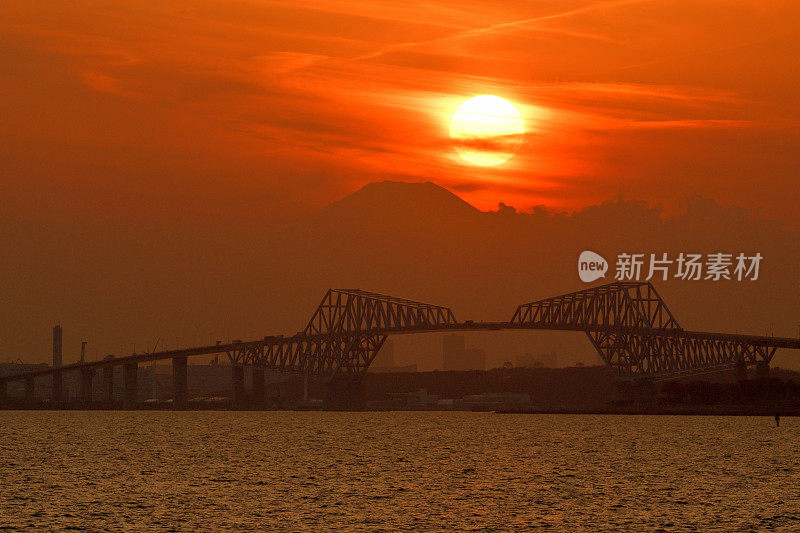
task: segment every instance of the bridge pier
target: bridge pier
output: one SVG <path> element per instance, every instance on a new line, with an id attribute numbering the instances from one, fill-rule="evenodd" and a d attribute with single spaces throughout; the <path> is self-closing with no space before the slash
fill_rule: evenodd
<path id="1" fill-rule="evenodd" d="M 244 404 L 244 368 L 240 365 L 235 364 L 231 366 L 232 392 L 232 407 L 239 408 Z"/>
<path id="2" fill-rule="evenodd" d="M 256 405 L 260 406 L 264 404 L 265 398 L 265 369 L 262 367 L 252 366 L 252 402 Z"/>
<path id="3" fill-rule="evenodd" d="M 28 403 L 32 403 L 36 401 L 35 392 L 35 378 L 31 377 L 25 378 L 25 401 Z"/>
<path id="4" fill-rule="evenodd" d="M 63 381 L 63 373 L 61 370 L 57 370 L 52 373 L 52 392 L 51 401 L 53 404 L 60 403 L 64 400 Z"/>
<path id="5" fill-rule="evenodd" d="M 137 382 L 138 378 L 138 364 L 134 362 L 132 363 L 125 363 L 123 366 L 123 378 L 124 382 L 123 399 L 123 407 L 126 409 L 132 409 L 136 407 L 138 399 L 138 386 Z"/>
<path id="6" fill-rule="evenodd" d="M 91 404 L 93 400 L 93 380 L 96 373 L 94 369 L 85 369 L 81 371 L 81 400 L 87 405 Z"/>
<path id="7" fill-rule="evenodd" d="M 114 389 L 113 384 L 114 366 L 108 366 L 103 368 L 102 373 L 102 397 L 104 402 L 108 404 L 113 403 L 113 391 Z"/>
<path id="8" fill-rule="evenodd" d="M 172 361 L 173 367 L 173 409 L 185 409 L 188 404 L 188 369 L 187 356 L 182 355 L 173 357 Z"/>

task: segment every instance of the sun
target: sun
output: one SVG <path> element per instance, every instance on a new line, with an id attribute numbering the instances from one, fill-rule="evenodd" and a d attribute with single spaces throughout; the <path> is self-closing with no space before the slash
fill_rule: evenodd
<path id="1" fill-rule="evenodd" d="M 463 103 L 454 113 L 450 122 L 450 137 L 455 143 L 455 150 L 462 159 L 475 165 L 484 166 L 492 166 L 501 164 L 512 158 L 521 144 L 525 129 L 524 122 L 517 108 L 505 99 L 491 95 L 480 95 L 472 98 Z"/>

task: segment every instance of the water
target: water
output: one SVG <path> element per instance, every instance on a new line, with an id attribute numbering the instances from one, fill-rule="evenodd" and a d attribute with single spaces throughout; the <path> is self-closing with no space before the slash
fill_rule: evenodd
<path id="1" fill-rule="evenodd" d="M 570 415 L 495 415 L 480 413 L 170 412 L 1 412 L 0 523 L 8 529 L 168 530 L 387 531 L 500 531 L 530 529 L 558 531 L 800 531 L 800 419 L 784 418 L 779 429 L 771 418 L 743 417 L 590 416 Z"/>

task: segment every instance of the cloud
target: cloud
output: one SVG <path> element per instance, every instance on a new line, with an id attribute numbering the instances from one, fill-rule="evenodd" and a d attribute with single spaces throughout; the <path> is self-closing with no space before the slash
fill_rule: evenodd
<path id="1" fill-rule="evenodd" d="M 144 97 L 141 93 L 123 88 L 119 80 L 98 72 L 85 72 L 80 75 L 82 80 L 85 85 L 93 90 L 100 92 L 114 95 L 128 99 L 136 99 Z"/>
<path id="2" fill-rule="evenodd" d="M 155 147 L 204 153 L 224 169 L 232 159 L 279 187 L 290 187 L 277 174 L 288 171 L 305 177 L 296 183 L 323 182 L 320 191 L 342 191 L 385 175 L 425 176 L 473 192 L 468 199 L 485 208 L 503 200 L 532 204 L 555 200 L 559 207 L 571 207 L 631 187 L 662 201 L 678 186 L 702 194 L 729 194 L 728 184 L 737 184 L 741 197 L 791 215 L 792 194 L 773 192 L 774 202 L 742 173 L 762 164 L 778 191 L 799 167 L 789 154 L 798 139 L 797 73 L 784 67 L 793 61 L 797 40 L 789 22 L 799 9 L 776 2 L 727 4 L 705 0 L 680 9 L 662 0 L 578 1 L 565 8 L 559 2 L 511 3 L 439 1 L 422 5 L 387 2 L 356 3 L 313 0 L 298 2 L 210 2 L 191 8 L 115 0 L 101 16 L 89 4 L 59 5 L 46 13 L 17 0 L 0 27 L 8 38 L 3 52 L 9 63 L 22 66 L 25 77 L 5 81 L 6 92 L 29 102 L 8 113 L 30 138 L 96 144 L 106 137 L 128 145 L 129 152 Z M 468 167 L 455 153 L 448 131 L 449 116 L 464 99 L 477 94 L 496 94 L 514 102 L 524 114 L 528 130 L 516 157 L 497 168 Z M 78 110 L 95 108 L 97 95 L 108 96 L 95 126 L 67 119 L 58 129 L 36 129 L 37 117 L 23 110 L 41 109 L 40 101 Z M 751 148 L 767 138 L 773 147 L 763 152 Z M 702 178 L 706 175 L 725 174 L 726 180 Z M 35 83 L 37 79 L 53 79 L 48 86 Z"/>

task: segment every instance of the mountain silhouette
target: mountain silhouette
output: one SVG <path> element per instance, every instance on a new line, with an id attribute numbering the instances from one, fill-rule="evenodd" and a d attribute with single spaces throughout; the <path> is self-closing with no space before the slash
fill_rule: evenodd
<path id="1" fill-rule="evenodd" d="M 435 183 L 408 183 L 385 181 L 371 184 L 305 218 L 281 239 L 263 284 L 277 284 L 269 299 L 288 302 L 282 316 L 307 317 L 326 290 L 332 287 L 358 288 L 451 306 L 459 319 L 507 320 L 520 303 L 585 288 L 577 275 L 577 258 L 582 250 L 593 250 L 608 259 L 612 268 L 601 283 L 613 281 L 617 253 L 671 254 L 686 253 L 761 253 L 765 257 L 759 281 L 712 281 L 652 280 L 686 329 L 765 333 L 768 328 L 790 335 L 793 321 L 799 316 L 797 283 L 793 278 L 800 263 L 797 235 L 739 208 L 722 206 L 706 198 L 688 198 L 681 214 L 666 218 L 659 207 L 619 198 L 572 213 L 550 213 L 540 208 L 528 214 L 503 205 L 496 211 L 482 212 Z M 503 336 L 486 336 L 476 342 L 485 344 L 496 364 L 523 352 L 555 349 L 579 352 L 588 363 L 597 359 L 582 336 L 533 333 L 521 340 L 509 332 Z M 427 347 L 429 367 L 437 362 L 439 349 L 434 345 Z M 542 337 L 552 338 L 551 344 L 541 342 Z"/>
<path id="2" fill-rule="evenodd" d="M 430 217 L 435 216 L 444 219 L 458 219 L 477 216 L 480 211 L 448 190 L 431 182 L 413 183 L 391 181 L 372 182 L 353 193 L 325 207 L 313 214 L 311 218 L 318 223 L 346 218 L 360 220 L 368 219 L 372 221 L 388 219 L 394 219 L 406 223 L 417 220 L 426 220 Z"/>
<path id="3" fill-rule="evenodd" d="M 79 351 L 81 337 L 88 338 L 99 356 L 153 344 L 159 337 L 166 346 L 293 333 L 302 329 L 328 288 L 358 288 L 452 307 L 459 320 L 509 320 L 518 304 L 585 288 L 576 271 L 579 253 L 588 249 L 606 258 L 612 267 L 600 283 L 613 281 L 616 257 L 620 253 L 762 253 L 759 281 L 652 281 L 682 325 L 686 329 L 795 336 L 800 315 L 800 236 L 755 213 L 702 198 L 688 198 L 680 213 L 669 216 L 647 202 L 617 198 L 570 213 L 556 213 L 540 208 L 524 213 L 503 205 L 495 211 L 480 211 L 437 184 L 382 181 L 367 185 L 290 225 L 244 225 L 221 221 L 198 237 L 196 225 L 155 227 L 140 225 L 126 234 L 107 229 L 55 240 L 60 247 L 42 247 L 42 259 L 30 264 L 19 262 L 20 284 L 13 288 L 16 303 L 3 316 L 7 327 L 20 331 L 7 351 L 37 362 L 50 349 L 48 334 L 57 319 L 65 329 L 65 361 Z M 584 335 L 541 332 L 493 332 L 470 335 L 466 344 L 485 349 L 494 366 L 522 354 L 556 351 L 564 363 L 599 362 Z M 395 338 L 398 364 L 418 362 L 423 369 L 441 366 L 441 339 L 434 334 Z M 776 364 L 798 367 L 779 353 Z M 82 286 L 79 298 L 66 288 Z M 45 309 L 35 317 L 26 309 Z M 106 346 L 93 341 L 108 338 Z M 58 269 L 41 267 L 53 263 Z"/>

